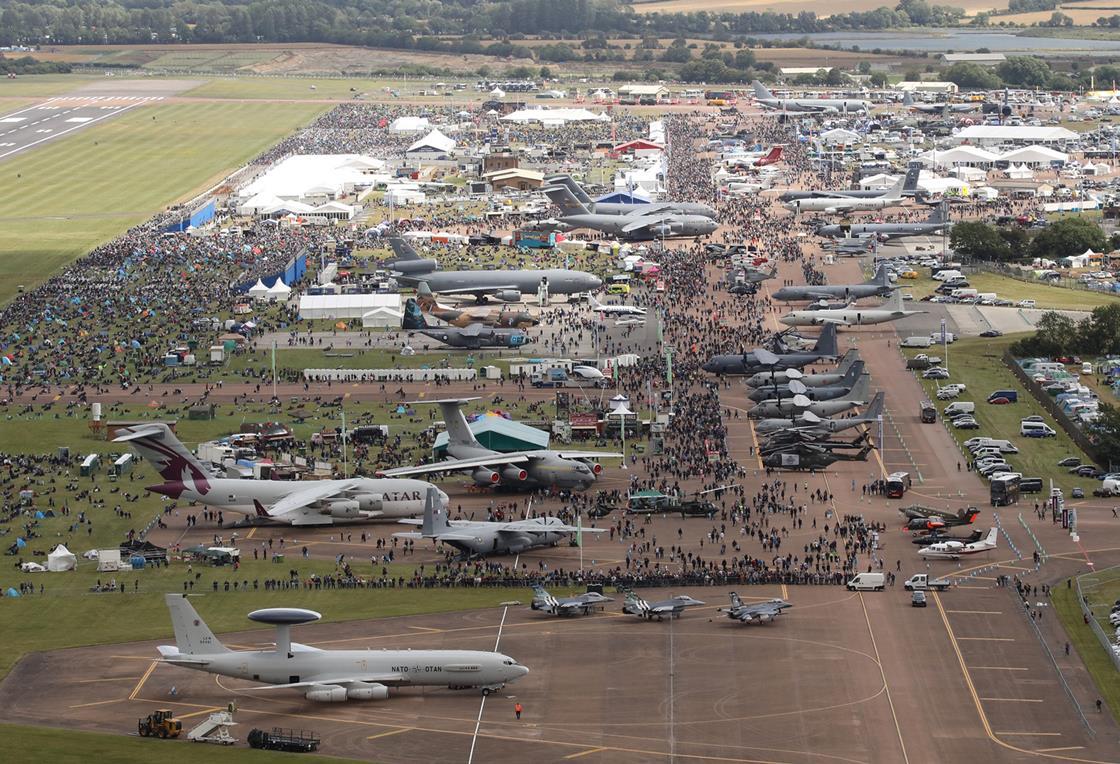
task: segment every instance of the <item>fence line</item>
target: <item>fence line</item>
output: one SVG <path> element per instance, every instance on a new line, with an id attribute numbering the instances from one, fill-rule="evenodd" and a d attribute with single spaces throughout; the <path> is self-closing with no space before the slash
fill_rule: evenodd
<path id="1" fill-rule="evenodd" d="M 1078 602 L 1085 620 L 1093 631 L 1102 647 L 1108 655 L 1115 669 L 1120 673 L 1120 647 L 1116 646 L 1095 617 L 1085 595 L 1082 586 L 1083 579 L 1096 579 L 1105 572 L 1120 570 L 1120 566 L 1116 566 L 1102 571 L 1098 571 L 1075 577 Z"/>

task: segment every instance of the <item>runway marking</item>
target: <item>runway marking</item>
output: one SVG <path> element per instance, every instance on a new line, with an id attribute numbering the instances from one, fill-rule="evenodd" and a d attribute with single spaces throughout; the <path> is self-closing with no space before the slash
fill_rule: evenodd
<path id="1" fill-rule="evenodd" d="M 159 660 L 152 660 L 150 665 L 138 682 L 128 697 L 128 700 L 134 700 L 139 693 L 150 676 L 159 664 Z"/>
<path id="2" fill-rule="evenodd" d="M 467 762 L 467 764 L 472 764 L 481 725 L 481 721 L 484 713 L 488 694 L 483 694 L 479 709 Z M 499 624 L 494 648 L 494 652 L 497 652 L 499 646 L 509 607 L 507 606 L 503 608 L 502 617 Z M 517 562 L 519 561 L 520 555 L 515 558 L 514 569 L 516 570 Z"/>
<path id="3" fill-rule="evenodd" d="M 245 536 L 245 541 L 253 538 L 258 528 L 253 526 Z"/>
<path id="4" fill-rule="evenodd" d="M 1039 703 L 1045 702 L 1041 699 L 1011 698 L 1004 698 L 982 697 L 979 700 L 991 702 L 1016 702 Z"/>
<path id="5" fill-rule="evenodd" d="M 882 664 L 873 630 L 870 621 L 869 614 L 866 607 L 866 603 L 861 593 L 859 598 L 871 640 L 876 661 L 879 667 L 885 693 L 888 701 L 905 764 L 909 764 L 909 760 L 897 715 L 891 696 Z"/>
<path id="6" fill-rule="evenodd" d="M 612 749 L 605 747 L 596 747 L 580 752 L 568 755 L 562 758 L 568 760 L 578 758 L 592 754 L 607 751 Z"/>
<path id="7" fill-rule="evenodd" d="M 78 680 L 78 683 L 97 683 L 104 682 L 127 681 L 138 679 L 138 677 L 128 677 L 103 678 L 95 679 Z"/>
<path id="8" fill-rule="evenodd" d="M 1082 746 L 1067 746 L 1069 747 L 1064 747 L 1041 749 L 1037 749 L 1037 753 L 1055 752 L 1077 750 L 1082 750 L 1085 748 Z"/>
<path id="9" fill-rule="evenodd" d="M 954 614 L 972 614 L 995 615 L 1003 615 L 1002 611 L 993 611 L 971 610 L 946 610 L 947 613 Z"/>
<path id="10" fill-rule="evenodd" d="M 1031 669 L 1024 667 L 1010 667 L 988 666 L 971 666 L 971 670 L 995 670 L 1018 671 L 1028 671 Z"/>
<path id="11" fill-rule="evenodd" d="M 957 637 L 956 641 L 986 641 L 1009 642 L 1017 641 L 1013 638 L 978 637 Z"/>
<path id="12" fill-rule="evenodd" d="M 426 632 L 439 633 L 445 630 L 441 629 L 414 625 L 410 625 L 408 628 L 420 630 Z"/>
<path id="13" fill-rule="evenodd" d="M 366 740 L 371 740 L 400 734 L 412 731 L 416 728 L 410 727 L 405 727 L 369 736 L 366 737 Z"/>
<path id="14" fill-rule="evenodd" d="M 6 152 L 0 153 L 0 159 L 37 145 L 45 141 L 58 137 L 116 115 L 125 110 L 133 108 L 139 104 L 132 104 L 123 107 L 119 111 L 93 118 L 90 122 L 80 124 L 70 128 L 65 129 L 59 132 L 31 142 L 23 146 L 12 149 Z"/>
<path id="15" fill-rule="evenodd" d="M 211 706 L 198 711 L 176 716 L 175 718 L 181 720 L 199 716 L 206 714 L 213 713 L 217 711 L 223 710 L 222 707 L 216 706 Z"/>
<path id="16" fill-rule="evenodd" d="M 1055 732 L 1043 732 L 1021 731 L 1001 731 L 994 734 L 1004 735 L 1021 736 L 1062 736 L 1063 733 Z"/>

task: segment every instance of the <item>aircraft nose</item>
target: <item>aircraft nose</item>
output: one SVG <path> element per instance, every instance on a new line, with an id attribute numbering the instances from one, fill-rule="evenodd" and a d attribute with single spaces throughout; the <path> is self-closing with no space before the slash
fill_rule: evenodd
<path id="1" fill-rule="evenodd" d="M 603 283 L 601 279 L 592 275 L 588 275 L 585 279 L 586 291 L 590 291 L 595 290 L 602 286 Z"/>
<path id="2" fill-rule="evenodd" d="M 529 668 L 520 664 L 516 664 L 510 668 L 512 676 L 510 681 L 518 679 L 529 674 L 530 672 Z"/>
<path id="3" fill-rule="evenodd" d="M 784 324 L 789 325 L 793 325 L 792 317 L 785 316 L 778 320 Z"/>

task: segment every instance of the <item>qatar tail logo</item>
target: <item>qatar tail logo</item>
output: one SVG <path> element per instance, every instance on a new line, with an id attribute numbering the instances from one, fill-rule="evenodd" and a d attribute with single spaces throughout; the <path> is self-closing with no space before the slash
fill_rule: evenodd
<path id="1" fill-rule="evenodd" d="M 169 483 L 177 483 L 201 496 L 208 494 L 211 489 L 208 477 L 199 465 L 180 443 L 177 449 L 166 445 L 160 440 L 146 437 L 133 441 L 137 448 L 142 451 L 144 457 L 153 463 L 161 476 Z"/>

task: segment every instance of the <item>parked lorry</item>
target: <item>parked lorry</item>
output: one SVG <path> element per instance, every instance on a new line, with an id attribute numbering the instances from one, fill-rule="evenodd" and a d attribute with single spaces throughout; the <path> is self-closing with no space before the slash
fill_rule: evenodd
<path id="1" fill-rule="evenodd" d="M 919 573 L 911 576 L 904 584 L 904 588 L 909 591 L 920 591 L 933 590 L 942 591 L 951 587 L 952 583 L 948 578 L 930 578 L 928 573 Z"/>

